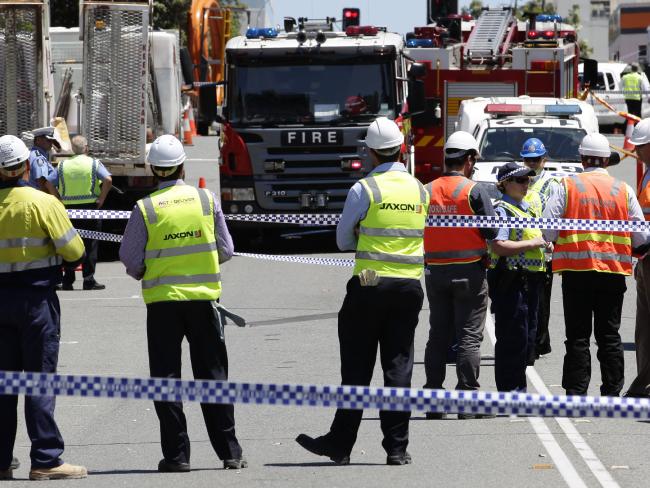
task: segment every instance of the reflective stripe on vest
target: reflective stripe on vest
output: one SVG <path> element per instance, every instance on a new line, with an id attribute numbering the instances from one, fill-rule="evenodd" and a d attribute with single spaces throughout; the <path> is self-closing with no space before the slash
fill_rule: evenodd
<path id="1" fill-rule="evenodd" d="M 638 195 L 638 200 L 643 212 L 646 221 L 650 221 L 650 179 L 644 188 L 640 188 L 642 184 L 645 179 L 645 173 L 644 176 L 639 184 Z"/>
<path id="2" fill-rule="evenodd" d="M 48 238 L 13 238 L 11 239 L 0 239 L 0 248 L 15 248 L 34 247 L 38 247 L 45 246 L 52 241 Z"/>
<path id="3" fill-rule="evenodd" d="M 553 271 L 596 271 L 628 275 L 632 273 L 631 258 L 631 238 L 629 232 L 585 231 L 563 231 L 559 232 L 553 256 Z M 566 194 L 566 208 L 563 218 L 599 220 L 629 220 L 626 185 L 603 172 L 588 172 L 564 179 Z"/>
<path id="4" fill-rule="evenodd" d="M 360 181 L 370 200 L 369 208 L 365 218 L 360 222 L 354 274 L 358 274 L 365 269 L 374 270 L 378 275 L 387 277 L 419 279 L 423 272 L 423 247 L 422 242 L 424 231 L 428 196 L 421 183 L 406 172 L 391 171 L 371 176 Z"/>
<path id="5" fill-rule="evenodd" d="M 641 88 L 642 80 L 642 76 L 640 73 L 636 73 L 632 72 L 625 75 L 621 78 L 623 94 L 625 99 L 634 100 L 641 100 L 642 98 Z"/>
<path id="6" fill-rule="evenodd" d="M 543 209 L 546 205 L 547 201 L 550 196 L 551 185 L 555 182 L 559 184 L 561 180 L 549 174 L 549 173 L 543 170 L 542 174 L 529 186 L 529 190 L 524 199 L 527 203 L 534 204 L 534 195 L 536 194 L 539 198 Z"/>
<path id="7" fill-rule="evenodd" d="M 188 185 L 175 185 L 158 191 L 138 202 L 139 207 L 144 217 L 148 233 L 148 238 L 145 250 L 145 274 L 142 281 L 143 298 L 147 304 L 162 301 L 203 300 L 215 300 L 221 295 L 221 284 L 213 210 L 214 206 L 211 195 L 205 190 L 192 187 Z"/>
<path id="8" fill-rule="evenodd" d="M 478 261 L 488 252 L 485 240 L 478 229 L 427 227 L 424 233 L 425 262 L 432 265 L 469 263 Z M 441 176 L 426 186 L 430 193 L 429 210 L 429 215 L 475 215 L 469 203 L 470 192 L 476 183 L 460 175 Z"/>
<path id="9" fill-rule="evenodd" d="M 91 203 L 95 202 L 100 194 L 97 175 L 98 161 L 84 154 L 62 161 L 58 166 L 59 191 L 63 204 L 76 204 Z"/>
<path id="10" fill-rule="evenodd" d="M 511 270 L 518 269 L 524 269 L 533 272 L 540 272 L 546 269 L 544 252 L 543 248 L 539 247 L 538 248 L 530 249 L 512 256 L 500 257 L 491 251 L 491 267 L 495 268 L 499 259 L 505 259 L 506 264 L 506 268 Z M 513 217 L 521 217 L 525 218 L 534 217 L 539 217 L 539 214 L 531 207 L 528 212 L 521 209 L 504 201 L 499 201 L 497 205 L 505 210 L 507 215 Z M 518 242 L 529 240 L 543 235 L 540 229 L 527 229 L 510 229 L 509 234 L 509 240 Z"/>
<path id="11" fill-rule="evenodd" d="M 62 263 L 62 257 L 58 256 L 50 256 L 45 258 L 28 261 L 13 262 L 9 263 L 4 262 L 0 263 L 0 273 L 7 273 L 30 270 L 46 268 L 61 265 Z"/>

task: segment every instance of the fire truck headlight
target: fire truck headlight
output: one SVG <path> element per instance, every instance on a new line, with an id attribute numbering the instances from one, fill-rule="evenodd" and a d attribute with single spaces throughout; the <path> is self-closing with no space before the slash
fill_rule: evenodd
<path id="1" fill-rule="evenodd" d="M 254 188 L 232 188 L 232 199 L 235 201 L 254 201 L 255 199 Z"/>

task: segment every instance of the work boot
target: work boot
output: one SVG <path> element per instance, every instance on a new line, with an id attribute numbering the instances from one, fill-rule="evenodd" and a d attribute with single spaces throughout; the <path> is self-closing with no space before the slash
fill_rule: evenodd
<path id="1" fill-rule="evenodd" d="M 458 419 L 460 420 L 481 419 L 485 419 L 494 418 L 497 416 L 494 414 L 489 414 L 469 413 L 459 413 L 458 415 Z"/>
<path id="2" fill-rule="evenodd" d="M 336 451 L 323 436 L 316 438 L 315 439 L 305 434 L 300 434 L 295 440 L 302 447 L 312 453 L 321 456 L 325 456 L 337 464 L 344 465 L 348 465 L 350 462 L 350 455 L 344 455 Z"/>
<path id="3" fill-rule="evenodd" d="M 158 472 L 190 472 L 190 464 L 183 462 L 174 462 L 163 459 L 158 463 Z"/>
<path id="4" fill-rule="evenodd" d="M 83 286 L 83 290 L 103 290 L 107 287 L 103 284 L 101 284 L 95 281 L 91 282 L 85 282 L 84 280 Z"/>
<path id="5" fill-rule="evenodd" d="M 20 466 L 20 462 L 17 457 L 12 457 L 12 461 L 10 466 L 11 467 L 9 468 L 14 470 L 19 468 Z"/>
<path id="6" fill-rule="evenodd" d="M 239 458 L 241 459 L 227 459 L 223 461 L 223 465 L 224 469 L 241 469 L 249 467 L 247 461 L 243 458 Z"/>
<path id="7" fill-rule="evenodd" d="M 444 412 L 426 412 L 425 416 L 427 420 L 443 420 L 447 418 L 447 414 Z"/>
<path id="8" fill-rule="evenodd" d="M 388 455 L 386 463 L 388 465 L 395 465 L 393 466 L 412 464 L 412 460 L 411 455 L 407 452 L 400 454 Z"/>
<path id="9" fill-rule="evenodd" d="M 49 480 L 72 479 L 87 478 L 87 469 L 82 466 L 77 466 L 65 463 L 59 466 L 48 468 L 34 468 L 30 470 L 29 477 L 30 480 Z"/>
<path id="10" fill-rule="evenodd" d="M 4 470 L 0 470 L 0 481 L 11 480 L 13 479 L 13 469 L 14 468 L 10 467 L 9 468 Z"/>

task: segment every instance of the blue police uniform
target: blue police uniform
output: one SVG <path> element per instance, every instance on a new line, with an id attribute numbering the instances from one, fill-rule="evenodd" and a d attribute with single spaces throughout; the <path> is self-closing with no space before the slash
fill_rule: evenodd
<path id="1" fill-rule="evenodd" d="M 53 166 L 49 160 L 49 153 L 37 146 L 33 146 L 30 152 L 29 158 L 30 168 L 29 185 L 37 189 L 40 189 L 38 182 L 39 178 L 44 178 L 55 186 L 58 186 L 58 176 L 57 171 Z"/>

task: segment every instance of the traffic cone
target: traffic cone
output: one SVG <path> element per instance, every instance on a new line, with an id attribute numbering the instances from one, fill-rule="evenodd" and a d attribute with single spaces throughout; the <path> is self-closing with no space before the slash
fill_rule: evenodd
<path id="1" fill-rule="evenodd" d="M 202 189 L 205 188 L 206 188 L 206 182 L 204 177 L 201 177 L 199 178 L 198 187 Z"/>
<path id="2" fill-rule="evenodd" d="M 193 138 L 197 136 L 197 130 L 194 116 L 194 112 L 192 107 L 190 104 L 189 111 L 189 122 Z"/>
<path id="3" fill-rule="evenodd" d="M 192 146 L 193 144 L 192 137 L 192 133 L 189 120 L 189 109 L 184 111 L 183 120 L 183 141 L 184 145 Z"/>
<path id="4" fill-rule="evenodd" d="M 635 124 L 634 120 L 628 118 L 626 128 L 624 141 L 623 148 L 628 151 L 633 152 L 636 146 L 630 143 L 630 139 L 632 135 Z"/>

